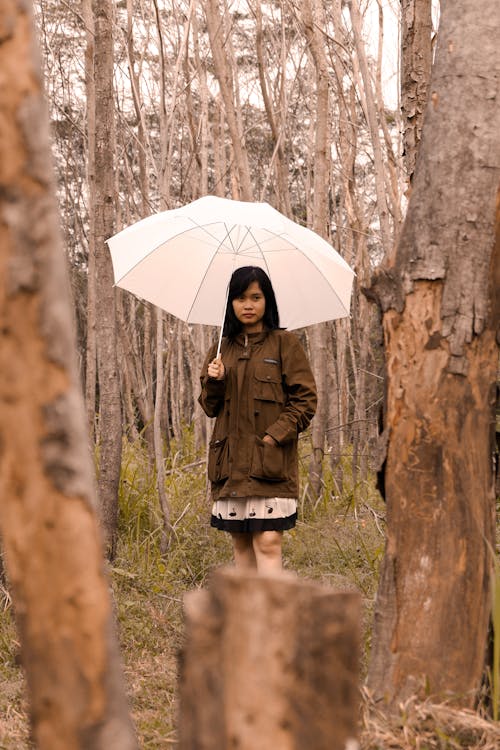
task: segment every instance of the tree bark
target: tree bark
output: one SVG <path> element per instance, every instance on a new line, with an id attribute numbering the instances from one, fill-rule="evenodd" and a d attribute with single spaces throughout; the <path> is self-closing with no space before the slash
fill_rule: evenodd
<path id="1" fill-rule="evenodd" d="M 498 352 L 495 339 L 500 317 L 498 300 L 500 247 L 499 235 L 500 129 L 500 7 L 496 0 L 459 0 L 443 3 L 435 65 L 409 209 L 393 266 L 379 271 L 372 289 L 384 310 L 384 328 L 388 379 L 385 430 L 387 449 L 384 478 L 387 507 L 388 538 L 377 599 L 369 685 L 375 694 L 396 702 L 426 681 L 432 695 L 454 693 L 460 703 L 471 703 L 483 672 L 490 605 L 490 578 L 494 546 L 494 482 L 491 456 Z"/>
<path id="2" fill-rule="evenodd" d="M 357 747 L 358 681 L 359 627 L 360 616 L 359 595 L 352 592 L 338 592 L 288 574 L 269 576 L 226 568 L 214 574 L 209 590 L 191 592 L 185 599 L 186 634 L 180 685 L 180 717 L 179 728 L 181 749 L 219 750 L 228 747 L 237 747 L 241 750 L 285 750 L 310 747 L 316 750 L 344 750 L 349 747 Z"/>
<path id="3" fill-rule="evenodd" d="M 58 226 L 47 119 L 37 53 L 34 49 L 32 19 L 25 2 L 10 0 L 0 6 L 0 240 L 0 488 L 1 497 L 0 530 L 21 644 L 21 656 L 27 679 L 33 738 L 39 750 L 131 750 L 137 747 L 127 707 L 113 625 L 113 611 L 102 556 L 101 536 L 96 518 L 93 473 L 86 431 L 86 417 L 76 363 L 75 334 L 67 275 Z"/>
<path id="4" fill-rule="evenodd" d="M 116 301 L 111 260 L 105 240 L 114 234 L 114 113 L 113 90 L 113 4 L 108 0 L 93 0 L 92 4 L 94 19 L 95 37 L 94 60 L 96 97 L 95 170 L 95 208 L 95 239 L 97 284 L 97 347 L 99 394 L 99 431 L 100 441 L 99 480 L 98 485 L 102 520 L 107 550 L 111 559 L 114 555 L 116 542 L 118 511 L 118 490 L 120 473 L 122 428 L 121 421 L 121 403 L 117 359 Z"/>
<path id="5" fill-rule="evenodd" d="M 401 109 L 403 121 L 403 153 L 408 179 L 412 180 L 415 168 L 418 146 L 420 141 L 425 109 L 427 101 L 432 62 L 432 0 L 401 0 Z"/>

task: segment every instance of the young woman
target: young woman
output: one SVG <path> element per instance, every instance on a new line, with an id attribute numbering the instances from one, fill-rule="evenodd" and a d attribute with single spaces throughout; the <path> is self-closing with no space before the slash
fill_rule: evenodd
<path id="1" fill-rule="evenodd" d="M 201 375 L 202 390 L 199 401 L 206 414 L 216 420 L 209 448 L 208 476 L 211 483 L 213 503 L 211 525 L 232 534 L 235 565 L 256 568 L 262 572 L 280 570 L 282 565 L 281 547 L 283 531 L 295 525 L 297 514 L 298 480 L 297 442 L 299 433 L 307 427 L 316 410 L 316 392 L 314 379 L 303 349 L 295 335 L 279 328 L 279 316 L 274 292 L 269 277 L 260 267 L 247 266 L 236 270 L 231 276 L 220 357 L 215 359 L 216 347 L 212 347 L 206 358 Z"/>

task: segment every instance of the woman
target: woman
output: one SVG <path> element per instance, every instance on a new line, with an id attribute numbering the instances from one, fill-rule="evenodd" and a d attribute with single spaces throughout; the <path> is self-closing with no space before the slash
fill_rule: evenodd
<path id="1" fill-rule="evenodd" d="M 299 433 L 307 427 L 316 410 L 316 392 L 314 379 L 303 349 L 295 335 L 279 328 L 279 316 L 274 292 L 269 277 L 260 267 L 247 266 L 237 269 L 231 276 L 220 357 L 215 358 L 215 345 L 208 354 L 201 375 L 202 390 L 199 401 L 206 414 L 216 420 L 209 451 L 208 476 L 211 483 L 213 503 L 211 525 L 232 534 L 235 565 L 256 568 L 263 573 L 280 570 L 282 566 L 282 532 L 295 526 L 297 514 L 298 480 L 297 442 Z"/>

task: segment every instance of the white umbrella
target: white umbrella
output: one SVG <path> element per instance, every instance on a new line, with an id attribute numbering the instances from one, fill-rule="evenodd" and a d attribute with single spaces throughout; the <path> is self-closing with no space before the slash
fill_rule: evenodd
<path id="1" fill-rule="evenodd" d="M 235 268 L 252 265 L 262 267 L 270 277 L 276 295 L 281 325 L 293 329 L 349 315 L 350 299 L 354 273 L 341 256 L 320 236 L 292 221 L 265 203 L 242 202 L 211 196 L 206 196 L 182 207 L 152 215 L 128 227 L 107 240 L 111 254 L 116 285 L 129 291 L 187 322 L 221 326 L 224 317 L 228 282 Z"/>

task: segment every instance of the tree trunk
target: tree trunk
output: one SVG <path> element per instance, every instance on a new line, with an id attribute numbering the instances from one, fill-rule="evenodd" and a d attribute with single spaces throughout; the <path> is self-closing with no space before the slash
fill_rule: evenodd
<path id="1" fill-rule="evenodd" d="M 87 275 L 87 295 L 85 373 L 85 399 L 89 437 L 92 445 L 95 437 L 97 364 L 96 357 L 96 267 L 95 244 L 95 218 L 93 208 L 95 204 L 95 85 L 94 58 L 94 39 L 95 35 L 91 0 L 83 0 L 82 9 L 86 27 L 85 72 L 86 103 L 87 119 L 87 177 L 89 196 L 89 221 Z"/>
<path id="2" fill-rule="evenodd" d="M 140 376 L 141 402 L 143 406 L 144 422 L 143 433 L 147 448 L 150 466 L 154 466 L 156 453 L 154 433 L 154 408 L 153 385 L 154 372 L 153 371 L 153 350 L 154 346 L 153 315 L 154 307 L 147 302 L 143 304 L 143 318 L 144 324 L 142 341 L 143 345 L 142 350 L 142 357 L 136 360 L 136 364 Z M 139 343 L 140 339 L 137 337 Z"/>
<path id="3" fill-rule="evenodd" d="M 360 616 L 359 595 L 352 592 L 338 592 L 288 574 L 265 576 L 229 568 L 214 574 L 209 590 L 192 592 L 185 598 L 186 640 L 180 685 L 180 750 L 216 750 L 232 747 L 242 750 L 288 750 L 292 748 L 313 748 L 317 750 L 341 750 L 358 746 L 356 739 L 359 706 L 358 679 L 359 627 Z"/>
<path id="4" fill-rule="evenodd" d="M 330 118 L 328 65 L 325 51 L 322 31 L 325 27 L 325 20 L 321 3 L 316 0 L 303 0 L 301 19 L 304 26 L 305 34 L 314 64 L 316 83 L 316 114 L 313 168 L 312 229 L 320 235 L 326 238 L 328 234 L 328 217 L 330 158 L 330 148 L 331 144 L 329 122 Z M 328 419 L 327 371 L 327 327 L 324 323 L 311 327 L 309 336 L 312 369 L 316 381 L 318 396 L 318 407 L 311 429 L 313 451 L 309 469 L 309 484 L 313 497 L 318 497 L 321 491 L 322 477 L 322 468 Z"/>
<path id="5" fill-rule="evenodd" d="M 267 68 L 264 52 L 264 40 L 261 3 L 256 1 L 255 6 L 256 34 L 256 52 L 260 86 L 263 98 L 266 115 L 269 124 L 273 146 L 273 159 L 276 178 L 277 209 L 283 212 L 286 216 L 291 217 L 292 213 L 288 183 L 288 170 L 284 150 L 284 142 L 285 138 L 284 125 L 280 128 L 277 121 L 277 114 L 280 113 L 281 122 L 286 118 L 285 75 L 281 75 L 281 85 L 278 93 L 279 99 L 277 106 L 271 100 L 271 88 L 268 84 L 267 75 Z M 260 199 L 264 201 L 265 185 Z M 282 24 L 285 22 L 282 14 Z"/>
<path id="6" fill-rule="evenodd" d="M 127 707 L 113 625 L 113 611 L 102 556 L 101 536 L 96 518 L 92 463 L 89 452 L 84 404 L 76 364 L 75 334 L 65 262 L 59 235 L 48 129 L 40 71 L 32 66 L 39 57 L 33 47 L 32 20 L 23 1 L 0 5 L 0 28 L 7 31 L 0 43 L 0 325 L 0 488 L 1 498 L 0 529 L 21 643 L 21 655 L 27 678 L 33 738 L 39 750 L 130 750 L 137 747 Z"/>
<path id="7" fill-rule="evenodd" d="M 385 172 L 384 168 L 382 147 L 380 135 L 376 104 L 364 46 L 361 34 L 361 18 L 358 0 L 348 0 L 355 45 L 362 78 L 366 103 L 366 117 L 369 127 L 373 151 L 375 188 L 377 199 L 377 207 L 380 225 L 381 243 L 385 254 L 391 253 L 393 240 L 386 197 Z"/>
<path id="8" fill-rule="evenodd" d="M 197 325 L 188 327 L 185 345 L 189 355 L 190 389 L 191 387 L 190 402 L 192 405 L 191 418 L 194 434 L 194 444 L 196 451 L 205 446 L 207 433 L 206 426 L 207 423 L 206 416 L 197 403 L 197 399 L 200 389 L 200 373 L 202 368 L 204 352 L 206 351 L 204 343 L 204 335 L 203 326 Z"/>
<path id="9" fill-rule="evenodd" d="M 156 316 L 156 393 L 153 424 L 154 428 L 154 440 L 156 475 L 157 489 L 163 521 L 163 525 L 160 543 L 160 550 L 163 555 L 168 551 L 171 531 L 170 508 L 165 486 L 165 471 L 163 447 L 163 438 L 161 426 L 161 418 L 163 403 L 164 374 L 163 369 L 164 326 L 163 313 L 159 308 L 155 308 Z"/>
<path id="10" fill-rule="evenodd" d="M 253 196 L 248 159 L 246 150 L 240 110 L 235 101 L 236 96 L 235 79 L 237 72 L 231 64 L 231 57 L 228 47 L 230 43 L 230 36 L 225 34 L 225 26 L 219 5 L 219 0 L 208 0 L 205 4 L 205 12 L 215 72 L 219 84 L 234 153 L 237 180 L 235 185 L 237 193 L 232 197 L 247 201 L 251 201 Z"/>
<path id="11" fill-rule="evenodd" d="M 388 379 L 385 429 L 387 452 L 384 477 L 387 506 L 388 538 L 377 599 L 369 685 L 375 694 L 396 702 L 425 682 L 432 695 L 452 692 L 462 704 L 471 704 L 483 673 L 490 604 L 490 577 L 494 551 L 494 482 L 491 457 L 498 352 L 494 336 L 499 323 L 498 292 L 500 206 L 497 201 L 500 176 L 500 45 L 500 6 L 496 0 L 460 0 L 443 4 L 436 59 L 410 204 L 394 265 L 378 273 L 373 289 L 384 311 L 384 328 Z"/>
<path id="12" fill-rule="evenodd" d="M 196 197 L 209 194 L 209 151 L 214 147 L 210 144 L 209 131 L 209 101 L 210 97 L 207 80 L 207 71 L 203 61 L 200 49 L 200 32 L 197 14 L 193 12 L 192 24 L 193 46 L 194 62 L 199 83 L 200 109 L 200 151 L 199 155 L 200 161 L 200 175 L 196 193 Z"/>
<path id="13" fill-rule="evenodd" d="M 331 464 L 339 495 L 342 491 L 344 476 L 343 454 L 346 446 L 350 441 L 349 416 L 351 397 L 352 379 L 356 388 L 354 398 L 356 405 L 361 401 L 357 388 L 358 380 L 353 360 L 348 368 L 348 351 L 352 349 L 352 340 L 358 321 L 360 287 L 359 278 L 361 270 L 363 276 L 369 263 L 366 238 L 368 230 L 368 222 L 364 214 L 363 206 L 357 194 L 356 173 L 355 169 L 358 146 L 360 112 L 354 83 L 345 84 L 345 61 L 337 54 L 333 56 L 337 95 L 336 99 L 338 110 L 335 116 L 338 122 L 338 140 L 336 146 L 342 168 L 339 175 L 335 174 L 336 184 L 332 186 L 332 193 L 339 196 L 335 232 L 336 248 L 350 264 L 354 264 L 357 275 L 353 288 L 353 299 L 351 303 L 351 318 L 335 322 L 335 347 L 333 360 L 336 371 L 337 390 L 335 398 L 329 402 L 330 421 L 335 431 L 328 436 L 331 449 Z M 347 50 L 351 47 L 345 27 L 341 0 L 335 0 L 332 4 L 332 16 L 338 42 Z M 356 471 L 355 458 L 353 450 L 352 472 L 353 478 Z"/>
<path id="14" fill-rule="evenodd" d="M 400 191 L 399 186 L 401 169 L 395 151 L 393 134 L 388 127 L 386 106 L 384 100 L 383 84 L 382 77 L 384 50 L 388 48 L 384 41 L 384 13 L 383 4 L 378 2 L 378 48 L 375 81 L 375 99 L 379 124 L 384 137 L 385 155 L 385 182 L 389 208 L 393 218 L 394 234 L 398 236 L 402 218 Z M 393 13 L 391 8 L 388 13 Z"/>
<path id="15" fill-rule="evenodd" d="M 401 0 L 401 107 L 403 122 L 403 153 L 408 179 L 412 180 L 415 168 L 418 146 L 420 141 L 426 103 L 432 63 L 432 0 Z"/>
<path id="16" fill-rule="evenodd" d="M 112 559 L 115 551 L 118 511 L 118 492 L 121 458 L 121 404 L 117 362 L 116 306 L 113 274 L 110 255 L 104 241 L 114 233 L 114 113 L 113 90 L 113 4 L 108 0 L 93 0 L 92 6 L 94 15 L 95 43 L 94 63 L 96 94 L 95 183 L 95 214 L 95 238 L 97 285 L 97 351 L 98 355 L 100 452 L 99 469 L 99 495 L 103 527 L 108 554 Z"/>

